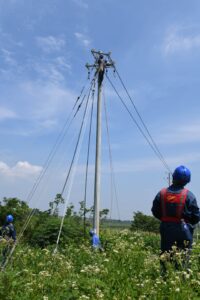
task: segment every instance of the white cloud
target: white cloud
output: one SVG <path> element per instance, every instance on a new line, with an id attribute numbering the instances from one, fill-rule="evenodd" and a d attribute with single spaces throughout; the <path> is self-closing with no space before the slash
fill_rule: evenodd
<path id="1" fill-rule="evenodd" d="M 50 129 L 56 126 L 57 124 L 57 120 L 55 120 L 49 119 L 48 121 L 48 119 L 43 121 L 40 123 L 41 126 L 46 129 Z"/>
<path id="2" fill-rule="evenodd" d="M 13 53 L 10 51 L 6 49 L 2 48 L 1 50 L 3 58 L 4 58 L 5 63 L 11 66 L 16 66 L 17 64 L 16 60 L 13 58 Z"/>
<path id="3" fill-rule="evenodd" d="M 88 9 L 88 3 L 87 5 L 86 1 L 82 0 L 72 0 L 75 4 L 81 8 Z"/>
<path id="4" fill-rule="evenodd" d="M 114 163 L 114 171 L 117 173 L 130 173 L 148 171 L 163 169 L 164 167 L 161 161 L 155 157 L 156 158 L 146 158 L 145 156 L 145 158 L 126 161 L 124 162 L 118 162 Z M 200 153 L 196 152 L 192 152 L 192 153 L 179 154 L 172 156 L 165 157 L 165 160 L 172 169 L 178 165 L 185 164 L 191 164 L 195 163 L 200 162 Z M 110 172 L 109 167 L 105 167 L 103 168 L 104 172 Z"/>
<path id="5" fill-rule="evenodd" d="M 174 26 L 169 29 L 164 40 L 163 46 L 163 50 L 165 55 L 168 55 L 181 52 L 182 51 L 188 51 L 192 49 L 199 49 L 200 47 L 200 34 L 196 33 L 188 32 L 186 29 L 188 28 Z"/>
<path id="6" fill-rule="evenodd" d="M 55 59 L 55 63 L 63 69 L 66 69 L 70 70 L 71 69 L 71 65 L 68 63 L 67 62 L 65 58 L 61 56 L 60 56 Z"/>
<path id="7" fill-rule="evenodd" d="M 12 126 L 6 127 L 0 126 L 0 133 L 4 134 L 25 136 L 38 135 L 42 135 L 50 131 L 58 130 L 59 126 L 63 123 L 63 117 L 65 120 L 76 100 L 77 96 L 74 91 L 60 85 L 47 81 L 48 82 L 28 81 L 24 81 L 19 84 L 13 85 L 10 89 L 7 96 L 9 100 L 9 106 L 12 110 L 6 109 L 6 99 L 0 97 L 0 102 L 2 102 L 4 106 L 0 106 L 0 121 L 10 118 L 14 119 L 13 120 Z"/>
<path id="8" fill-rule="evenodd" d="M 155 157 L 153 158 L 149 158 L 143 157 L 145 158 L 141 158 L 121 161 L 115 161 L 113 165 L 114 169 L 114 173 L 119 174 L 130 173 L 134 173 L 147 171 L 152 172 L 152 170 L 156 171 L 157 170 L 161 170 L 165 168 L 162 163 L 159 159 Z M 188 153 L 165 157 L 165 161 L 169 164 L 168 165 L 172 167 L 172 171 L 177 165 L 186 164 L 191 164 L 195 163 L 200 162 L 200 153 L 196 153 L 194 152 L 192 153 Z M 101 170 L 103 174 L 108 174 L 111 172 L 110 169 L 109 164 L 103 165 L 102 164 Z M 80 175 L 84 174 L 85 170 L 85 166 L 83 165 L 79 165 L 77 169 L 78 174 Z M 88 169 L 89 175 L 93 176 L 94 174 L 94 165 L 90 164 Z"/>
<path id="9" fill-rule="evenodd" d="M 195 142 L 200 142 L 200 122 L 198 121 L 192 121 L 194 122 L 190 122 L 190 124 L 177 127 L 178 126 L 174 126 L 166 128 L 165 131 L 157 140 L 159 143 L 160 144 L 169 144 L 167 145 L 174 144 L 188 143 Z"/>
<path id="10" fill-rule="evenodd" d="M 58 65 L 51 63 L 44 63 L 46 64 L 41 63 L 37 62 L 39 63 L 35 63 L 35 65 L 33 66 L 35 70 L 38 74 L 40 76 L 38 76 L 42 81 L 42 79 L 45 80 L 45 79 L 51 82 L 56 84 L 60 82 L 64 81 L 64 78 L 65 79 L 63 74 L 58 67 Z"/>
<path id="11" fill-rule="evenodd" d="M 66 80 L 66 71 L 67 73 L 71 72 L 71 66 L 67 60 L 62 56 L 58 56 L 48 61 L 47 59 L 39 61 L 33 61 L 31 65 L 32 70 L 34 70 L 37 74 L 37 76 L 40 81 L 43 80 L 46 82 L 49 81 L 56 84 L 65 82 Z"/>
<path id="12" fill-rule="evenodd" d="M 167 162 L 175 167 L 178 165 L 185 164 L 193 164 L 198 162 L 199 164 L 200 160 L 200 153 L 196 152 L 188 152 L 190 153 L 180 154 L 176 156 L 172 157 L 170 157 L 166 158 Z"/>
<path id="13" fill-rule="evenodd" d="M 73 100 L 77 99 L 74 94 L 71 90 L 64 88 L 58 85 L 46 82 L 46 84 L 38 82 L 27 81 L 20 85 L 21 94 L 23 95 L 23 104 L 22 102 L 20 103 L 22 108 L 24 102 L 25 105 L 24 110 L 27 112 L 25 113 L 26 117 L 36 120 L 45 121 L 53 118 L 55 122 L 55 117 L 59 116 L 63 112 L 64 108 L 67 112 L 68 105 L 71 105 Z"/>
<path id="14" fill-rule="evenodd" d="M 17 117 L 15 112 L 11 110 L 4 107 L 0 107 L 0 121 L 7 119 L 17 118 L 15 117 Z"/>
<path id="15" fill-rule="evenodd" d="M 79 32 L 75 32 L 74 34 L 75 36 L 82 45 L 87 48 L 90 46 L 91 42 L 91 41 L 86 35 Z"/>
<path id="16" fill-rule="evenodd" d="M 66 43 L 64 39 L 59 37 L 49 36 L 45 37 L 36 37 L 36 40 L 37 44 L 43 51 L 48 53 L 62 50 L 65 47 Z"/>
<path id="17" fill-rule="evenodd" d="M 0 174 L 5 176 L 8 177 L 24 178 L 29 177 L 35 176 L 39 174 L 42 170 L 42 168 L 41 166 L 33 165 L 26 161 L 20 161 L 16 163 L 17 164 L 12 167 L 8 166 L 5 162 L 0 161 Z"/>
<path id="18" fill-rule="evenodd" d="M 132 173 L 145 171 L 149 170 L 149 171 L 162 168 L 162 164 L 158 159 L 150 158 L 143 158 L 139 159 L 133 159 L 126 161 L 127 160 L 121 161 L 115 161 L 113 165 L 114 173 Z M 104 174 L 108 174 L 111 172 L 110 168 L 109 163 L 107 164 L 103 164 L 101 167 L 101 172 Z M 77 170 L 78 174 L 84 174 L 85 172 L 85 166 L 83 165 L 78 165 L 78 166 Z M 90 164 L 88 168 L 88 173 L 93 176 L 95 168 L 94 164 Z"/>

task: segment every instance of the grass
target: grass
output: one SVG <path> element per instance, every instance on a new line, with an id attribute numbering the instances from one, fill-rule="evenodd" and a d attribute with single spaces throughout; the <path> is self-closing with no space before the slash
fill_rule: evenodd
<path id="1" fill-rule="evenodd" d="M 159 252 L 159 236 L 140 232 L 131 232 L 127 230 L 120 231 L 106 230 L 102 236 L 102 241 L 107 246 L 104 252 L 93 251 L 90 246 L 88 240 L 84 243 L 67 245 L 59 249 L 57 253 L 53 255 L 53 248 L 44 249 L 34 248 L 24 245 L 19 245 L 11 261 L 4 272 L 0 272 L 0 300 L 56 300 L 89 299 L 93 300 L 100 299 L 111 300 L 154 299 L 200 299 L 200 243 L 195 244 L 191 258 L 191 267 L 189 271 L 181 270 L 175 271 L 170 264 L 168 270 L 166 277 L 162 277 L 160 273 Z"/>

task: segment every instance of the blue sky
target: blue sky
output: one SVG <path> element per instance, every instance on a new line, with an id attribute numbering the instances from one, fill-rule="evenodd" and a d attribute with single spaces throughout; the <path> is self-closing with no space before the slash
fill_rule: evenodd
<path id="1" fill-rule="evenodd" d="M 192 182 L 188 186 L 199 200 L 200 138 L 200 104 L 199 100 L 200 90 L 200 2 L 196 0 L 188 1 L 174 1 L 154 0 L 150 1 L 78 0 L 45 0 L 41 1 L 21 0 L 0 0 L 0 138 L 1 142 L 0 153 L 0 178 L 1 182 L 0 197 L 15 196 L 25 200 L 43 165 L 87 77 L 86 62 L 94 62 L 89 50 L 93 48 L 106 51 L 112 51 L 112 58 L 116 62 L 117 68 L 158 146 L 172 170 L 182 163 L 192 170 Z M 112 89 L 105 80 L 105 95 L 109 118 L 110 136 L 121 220 L 132 218 L 133 211 L 139 210 L 149 214 L 153 198 L 159 189 L 167 184 L 165 169 L 142 137 L 115 95 Z M 81 118 L 81 113 L 76 119 L 36 194 L 30 205 L 45 209 L 54 196 L 61 190 L 74 146 Z M 84 167 L 86 156 L 87 127 L 83 141 L 72 191 L 68 200 L 76 205 L 83 199 L 84 177 Z M 108 148 L 106 140 L 106 130 L 104 121 L 102 156 L 102 208 L 110 207 L 110 178 Z M 90 162 L 88 205 L 92 205 L 94 157 L 92 154 Z M 122 96 L 128 101 L 119 83 L 110 71 L 110 76 Z M 115 200 L 112 211 L 112 217 L 118 217 Z M 94 145 L 90 148 L 94 151 Z"/>

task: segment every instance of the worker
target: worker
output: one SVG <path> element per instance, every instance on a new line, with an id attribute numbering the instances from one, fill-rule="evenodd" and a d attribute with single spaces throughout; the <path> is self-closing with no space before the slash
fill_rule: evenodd
<path id="1" fill-rule="evenodd" d="M 200 218 L 200 214 L 196 199 L 194 195 L 188 190 L 184 186 L 191 181 L 191 173 L 189 169 L 182 165 L 177 167 L 172 175 L 173 179 L 173 183 L 167 188 L 163 188 L 156 196 L 153 202 L 152 212 L 155 217 L 161 221 L 160 227 L 161 241 L 161 255 L 166 252 L 170 253 L 170 260 L 172 260 L 172 251 L 174 247 L 178 250 L 185 250 L 185 253 L 190 251 L 192 247 L 193 233 L 195 225 L 199 222 Z M 189 255 L 187 254 L 184 259 L 182 266 L 188 267 Z M 162 260 L 161 263 L 162 266 Z"/>
<path id="2" fill-rule="evenodd" d="M 101 251 L 103 250 L 101 244 L 99 237 L 96 233 L 95 230 L 90 230 L 89 235 L 90 233 L 91 239 L 91 244 L 94 250 L 95 249 L 99 249 Z"/>
<path id="3" fill-rule="evenodd" d="M 16 242 L 16 232 L 13 223 L 14 219 L 12 215 L 10 213 L 8 216 L 7 214 L 5 225 L 3 226 L 1 230 L 1 234 L 0 241 L 3 243 L 5 243 L 5 246 L 2 251 L 2 259 L 1 266 L 3 267 L 10 252 L 14 243 Z"/>

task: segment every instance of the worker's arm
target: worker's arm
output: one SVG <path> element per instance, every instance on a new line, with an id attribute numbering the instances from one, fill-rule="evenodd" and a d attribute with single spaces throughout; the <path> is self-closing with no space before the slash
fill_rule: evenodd
<path id="1" fill-rule="evenodd" d="M 160 220 L 161 218 L 161 202 L 160 191 L 156 196 L 153 202 L 153 205 L 151 210 L 154 217 L 155 217 Z"/>
<path id="2" fill-rule="evenodd" d="M 200 220 L 200 213 L 195 196 L 189 191 L 188 194 L 185 205 L 183 213 L 184 218 L 189 221 L 192 225 L 197 224 Z"/>

